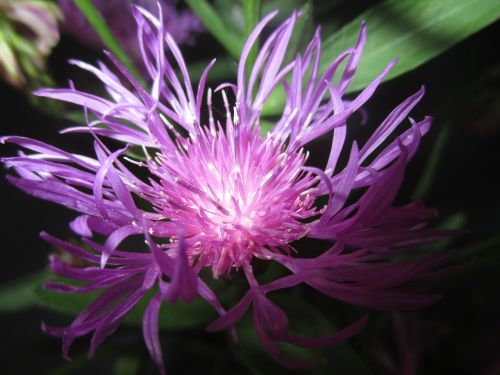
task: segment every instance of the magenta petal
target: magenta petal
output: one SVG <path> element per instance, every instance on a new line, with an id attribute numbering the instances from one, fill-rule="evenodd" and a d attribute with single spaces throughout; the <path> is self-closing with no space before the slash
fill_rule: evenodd
<path id="1" fill-rule="evenodd" d="M 92 237 L 92 232 L 90 228 L 87 223 L 88 217 L 87 215 L 81 215 L 83 216 L 79 216 L 71 222 L 70 221 L 70 226 L 71 228 L 75 233 L 80 235 L 84 237 Z"/>
<path id="2" fill-rule="evenodd" d="M 362 148 L 361 152 L 361 161 L 365 160 L 394 130 L 409 114 L 410 112 L 422 98 L 425 92 L 424 86 L 418 92 L 408 98 L 396 108 L 391 113 L 378 128 Z"/>
<path id="3" fill-rule="evenodd" d="M 186 244 L 183 237 L 179 237 L 176 255 L 174 272 L 168 289 L 164 297 L 171 303 L 173 303 L 179 299 L 180 299 L 188 303 L 193 301 L 198 296 L 197 285 L 197 277 L 189 264 L 186 252 Z"/>
<path id="4" fill-rule="evenodd" d="M 330 346 L 337 345 L 345 341 L 352 336 L 358 333 L 363 329 L 366 324 L 369 316 L 365 315 L 357 321 L 346 327 L 345 327 L 330 335 L 325 336 L 316 338 L 307 338 L 288 335 L 283 335 L 282 339 L 292 344 L 299 346 L 310 348 L 320 348 Z"/>
<path id="5" fill-rule="evenodd" d="M 351 152 L 347 166 L 345 168 L 343 178 L 337 183 L 333 189 L 333 195 L 320 221 L 323 221 L 335 215 L 344 205 L 352 189 L 358 168 L 358 148 L 356 142 L 354 142 L 352 147 Z"/>
<path id="6" fill-rule="evenodd" d="M 259 321 L 254 317 L 254 326 L 259 340 L 266 351 L 274 360 L 283 366 L 293 369 L 307 368 L 312 366 L 314 364 L 312 362 L 304 360 L 289 358 L 280 353 L 275 343 L 270 337 Z"/>
<path id="7" fill-rule="evenodd" d="M 101 255 L 101 259 L 100 264 L 101 268 L 104 268 L 109 258 L 113 252 L 125 238 L 129 237 L 130 235 L 138 233 L 138 229 L 132 225 L 128 225 L 120 228 L 111 233 L 107 239 L 103 247 L 104 250 Z"/>
<path id="8" fill-rule="evenodd" d="M 341 79 L 339 87 L 339 91 L 343 93 L 348 86 L 352 79 L 356 71 L 357 67 L 359 61 L 365 45 L 367 37 L 366 23 L 363 21 L 361 24 L 359 35 L 354 48 L 354 52 L 348 61 Z"/>
<path id="9" fill-rule="evenodd" d="M 163 298 L 162 294 L 159 293 L 151 299 L 144 313 L 143 325 L 142 326 L 145 343 L 152 358 L 158 367 L 159 370 L 162 375 L 166 374 L 165 368 L 159 337 L 158 318 L 159 312 Z"/>
<path id="10" fill-rule="evenodd" d="M 112 165 L 119 156 L 123 154 L 126 150 L 126 148 L 117 151 L 108 156 L 103 162 L 96 174 L 94 182 L 93 192 L 94 194 L 96 207 L 97 207 L 104 218 L 110 219 L 110 215 L 107 210 L 104 200 L 104 196 L 103 194 L 104 190 L 103 186 L 108 173 L 113 166 Z M 95 147 L 98 148 L 97 142 Z"/>
<path id="11" fill-rule="evenodd" d="M 147 230 L 146 231 L 145 236 L 154 258 L 158 265 L 160 269 L 165 275 L 172 276 L 174 271 L 174 265 L 172 259 L 162 251 L 152 239 Z"/>
<path id="12" fill-rule="evenodd" d="M 236 306 L 235 306 L 226 313 L 218 318 L 214 321 L 206 328 L 208 332 L 214 332 L 230 328 L 236 324 L 242 317 L 252 302 L 253 298 L 252 292 L 250 291 L 245 294 L 245 295 Z"/>
<path id="13" fill-rule="evenodd" d="M 255 294 L 253 317 L 254 327 L 258 337 L 264 348 L 271 357 L 279 363 L 286 367 L 293 368 L 304 368 L 312 366 L 312 362 L 287 357 L 281 354 L 275 343 L 276 340 L 280 340 L 281 336 L 287 336 L 286 331 L 288 324 L 288 320 L 285 313 L 278 307 L 271 302 L 263 295 L 256 291 Z"/>
<path id="14" fill-rule="evenodd" d="M 103 341 L 115 331 L 128 312 L 136 305 L 145 293 L 140 289 L 138 289 L 123 301 L 119 306 L 115 307 L 113 311 L 109 313 L 102 319 L 97 324 L 92 337 L 88 355 L 91 357 L 95 354 L 96 349 L 101 345 Z"/>
<path id="15" fill-rule="evenodd" d="M 68 337 L 66 328 L 54 327 L 47 326 L 45 322 L 41 322 L 41 330 L 45 333 L 52 336 L 59 337 L 63 338 L 63 344 L 62 351 L 64 360 L 70 361 L 69 353 L 69 349 L 74 339 L 73 337 Z"/>

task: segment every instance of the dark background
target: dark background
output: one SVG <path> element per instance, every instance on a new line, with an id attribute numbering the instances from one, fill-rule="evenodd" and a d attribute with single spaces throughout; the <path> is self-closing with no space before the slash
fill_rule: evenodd
<path id="1" fill-rule="evenodd" d="M 435 116 L 434 125 L 409 168 L 402 194 L 407 200 L 419 181 L 441 129 L 448 126 L 448 136 L 430 192 L 425 200 L 428 205 L 438 208 L 441 219 L 460 212 L 466 219 L 466 232 L 450 246 L 460 250 L 476 247 L 499 234 L 500 197 L 497 178 L 500 162 L 499 86 L 500 80 L 497 47 L 499 26 L 498 22 L 462 42 L 418 69 L 382 85 L 366 107 L 370 117 L 367 127 L 372 130 L 401 100 L 417 90 L 423 82 L 428 93 L 411 115 L 418 119 L 428 114 Z M 421 312 L 396 315 L 375 313 L 367 329 L 353 340 L 353 347 L 361 347 L 365 335 L 377 335 L 380 339 L 366 359 L 374 373 L 389 373 L 382 365 L 381 357 L 388 357 L 397 364 L 410 360 L 400 353 L 393 333 L 401 318 L 411 327 L 410 351 L 417 356 L 418 374 L 500 374 L 500 305 L 499 300 L 500 272 L 500 249 L 493 244 L 467 258 L 474 261 L 460 273 L 435 282 L 434 289 L 444 293 L 444 299 Z M 132 350 L 147 359 L 140 328 L 123 327 L 105 343 L 96 359 L 88 363 L 82 359 L 88 344 L 86 339 L 78 340 L 71 352 L 78 360 L 68 367 L 60 356 L 60 342 L 43 334 L 40 330 L 41 319 L 56 325 L 69 323 L 70 318 L 41 308 L 36 308 L 14 313 L 1 313 L 0 328 L 3 344 L 0 353 L 1 374 L 47 374 L 51 373 L 110 374 L 116 365 L 106 356 L 117 348 L 122 354 Z M 61 237 L 70 236 L 67 224 L 74 214 L 57 205 L 37 200 L 15 189 L 2 178 L 0 184 L 2 200 L 1 223 L 2 252 L 0 282 L 4 283 L 45 267 L 51 247 L 37 236 L 42 229 Z M 173 374 L 201 372 L 210 374 L 250 374 L 246 365 L 240 364 L 228 346 L 224 334 L 208 335 L 200 331 L 164 334 L 162 342 L 168 370 Z M 16 134 L 43 140 L 74 152 L 86 152 L 89 146 L 88 137 L 57 134 L 69 123 L 45 114 L 31 106 L 26 96 L 0 82 L 0 101 L 2 110 L 1 135 Z M 64 36 L 51 57 L 49 66 L 61 86 L 70 77 L 78 82 L 78 71 L 65 63 L 71 56 L 94 62 L 96 53 L 84 48 L 71 38 Z M 184 49 L 188 61 L 223 53 L 208 34 L 200 36 L 198 46 Z M 2 144 L 0 151 L 1 156 L 14 155 L 16 148 Z M 144 359 L 140 373 L 155 373 L 153 366 Z M 328 22 L 328 12 L 316 14 L 318 22 Z M 352 8 L 344 9 L 346 20 L 360 10 Z M 199 345 L 209 346 L 212 350 L 198 349 Z M 281 370 L 285 373 L 308 372 Z M 311 146 L 321 148 L 321 141 Z M 384 322 L 381 329 L 375 322 Z"/>

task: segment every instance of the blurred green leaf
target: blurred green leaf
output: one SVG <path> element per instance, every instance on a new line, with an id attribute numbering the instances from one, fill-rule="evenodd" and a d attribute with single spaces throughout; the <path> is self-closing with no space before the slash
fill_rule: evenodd
<path id="1" fill-rule="evenodd" d="M 140 366 L 141 362 L 141 358 L 137 356 L 130 355 L 125 354 L 118 357 L 115 361 L 113 371 L 113 375 L 135 375 L 139 373 Z"/>
<path id="2" fill-rule="evenodd" d="M 132 62 L 122 48 L 107 25 L 106 22 L 90 0 L 74 0 L 75 3 L 95 30 L 105 45 L 125 66 L 135 77 L 139 82 L 143 83 L 142 77 L 140 75 Z"/>
<path id="3" fill-rule="evenodd" d="M 274 122 L 261 119 L 260 122 L 260 132 L 261 138 L 265 138 L 266 134 L 271 131 L 274 125 Z"/>
<path id="4" fill-rule="evenodd" d="M 261 115 L 265 117 L 271 116 L 275 116 L 279 115 L 282 111 L 284 107 L 285 101 L 285 91 L 282 85 L 275 88 L 271 93 L 265 102 L 262 110 Z"/>
<path id="5" fill-rule="evenodd" d="M 0 312 L 10 313 L 33 307 L 37 305 L 39 301 L 34 289 L 43 281 L 47 274 L 46 270 L 37 272 L 21 278 L 7 283 L 0 286 Z"/>
<path id="6" fill-rule="evenodd" d="M 439 164 L 442 158 L 443 153 L 450 133 L 449 127 L 445 125 L 446 126 L 442 126 L 440 130 L 436 140 L 433 146 L 431 154 L 418 184 L 413 194 L 417 197 L 421 198 L 425 198 L 430 191 L 438 170 Z"/>
<path id="7" fill-rule="evenodd" d="M 225 23 L 212 6 L 205 0 L 185 0 L 193 12 L 198 16 L 205 27 L 226 49 L 233 57 L 238 58 L 240 54 L 244 42 L 242 37 L 235 34 Z"/>
<path id="8" fill-rule="evenodd" d="M 487 239 L 462 248 L 457 251 L 457 259 L 470 260 L 470 258 L 477 256 L 485 256 L 487 252 L 498 257 L 500 254 L 500 235 L 495 235 Z"/>
<path id="9" fill-rule="evenodd" d="M 213 0 L 213 5 L 216 10 L 217 14 L 224 20 L 225 25 L 238 35 L 245 35 L 245 23 L 242 5 L 240 1 L 228 0 Z"/>
<path id="10" fill-rule="evenodd" d="M 248 37 L 258 23 L 260 18 L 261 0 L 243 0 L 243 5 L 245 25 L 245 36 Z M 253 66 L 257 56 L 259 43 L 256 41 L 248 56 L 247 63 L 247 73 L 249 74 L 251 71 L 251 67 Z"/>
<path id="11" fill-rule="evenodd" d="M 74 124 L 82 125 L 86 125 L 86 121 L 85 114 L 83 111 L 79 110 L 75 110 L 69 111 L 67 110 L 63 112 L 64 119 L 70 121 Z"/>
<path id="12" fill-rule="evenodd" d="M 87 355 L 78 355 L 80 356 L 72 357 L 72 361 L 66 362 L 52 370 L 48 375 L 72 375 L 83 369 L 89 363 L 89 359 Z M 97 351 L 97 355 L 101 355 L 101 351 L 104 349 L 100 349 L 102 350 Z"/>
<path id="13" fill-rule="evenodd" d="M 452 272 L 445 277 L 441 277 L 435 281 L 440 285 L 440 290 L 446 293 L 450 290 L 455 290 L 459 289 L 462 294 L 465 285 L 468 289 L 470 282 L 481 284 L 482 280 L 487 280 L 498 275 L 498 265 L 500 261 L 500 235 L 496 234 L 486 239 L 457 249 L 452 259 L 459 267 L 458 272 Z M 478 290 L 477 295 L 481 294 L 482 290 Z"/>
<path id="14" fill-rule="evenodd" d="M 458 230 L 464 228 L 467 222 L 467 218 L 466 214 L 462 212 L 458 212 L 448 217 L 442 221 L 439 225 L 439 229 Z M 452 236 L 438 241 L 425 247 L 433 251 L 438 251 L 448 249 L 457 238 Z"/>
<path id="15" fill-rule="evenodd" d="M 222 57 L 217 59 L 216 63 L 213 66 L 208 74 L 207 79 L 208 82 L 220 82 L 228 79 L 234 76 L 237 70 L 237 66 L 235 60 L 232 58 Z M 204 61 L 195 62 L 189 65 L 189 74 L 192 81 L 197 82 L 199 81 L 205 69 L 211 61 L 206 60 L 202 60 Z"/>
<path id="16" fill-rule="evenodd" d="M 367 21 L 368 38 L 357 72 L 348 90 L 350 92 L 359 91 L 375 78 L 394 57 L 399 57 L 399 63 L 391 70 L 386 79 L 391 79 L 410 71 L 425 63 L 454 45 L 497 20 L 500 14 L 500 8 L 497 1 L 482 0 L 386 0 L 363 13 L 348 23 L 337 32 L 326 38 L 323 44 L 320 66 L 322 73 L 341 52 L 350 48 L 355 44 L 362 20 Z M 279 114 L 283 107 L 285 98 L 283 94 L 266 106 L 263 115 Z"/>
<path id="17" fill-rule="evenodd" d="M 452 230 L 459 229 L 463 228 L 467 221 L 467 217 L 466 217 L 465 213 L 459 212 L 452 215 L 451 215 L 441 222 L 439 226 L 440 229 L 450 229 Z"/>
<path id="18" fill-rule="evenodd" d="M 278 9 L 279 11 L 277 18 L 282 20 L 287 17 L 294 11 L 301 8 L 307 0 L 285 0 L 287 1 L 279 0 L 267 0 L 262 2 L 262 14 L 266 15 Z M 280 21 L 275 20 L 271 21 L 271 25 L 274 21 L 275 24 Z"/>
<path id="19" fill-rule="evenodd" d="M 367 85 L 377 73 L 381 71 L 394 56 L 399 57 L 400 61 L 391 71 L 387 78 L 393 78 L 418 67 L 449 48 L 495 21 L 500 15 L 498 4 L 494 1 L 486 0 L 388 0 L 372 8 L 349 23 L 337 33 L 326 40 L 323 49 L 322 70 L 326 69 L 329 64 L 339 53 L 353 45 L 357 37 L 362 19 L 367 22 L 368 38 L 360 63 L 358 71 L 350 87 L 350 91 L 359 90 Z"/>
<path id="20" fill-rule="evenodd" d="M 64 361 L 61 365 L 56 367 L 47 374 L 52 375 L 63 375 L 86 374 L 90 373 L 94 367 L 96 363 L 109 363 L 113 361 L 113 359 L 117 357 L 116 350 L 120 350 L 122 348 L 111 348 L 105 345 L 98 349 L 90 361 L 88 354 L 75 355 L 71 357 L 71 361 Z M 123 373 L 123 375 L 130 375 L 127 373 Z"/>
<path id="21" fill-rule="evenodd" d="M 261 1 L 259 0 L 243 0 L 243 5 L 245 24 L 246 35 L 248 36 L 253 30 L 259 21 L 260 17 L 260 13 Z"/>

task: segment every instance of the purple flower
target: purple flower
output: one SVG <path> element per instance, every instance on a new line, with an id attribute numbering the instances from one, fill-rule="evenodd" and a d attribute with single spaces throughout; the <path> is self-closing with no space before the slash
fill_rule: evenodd
<path id="1" fill-rule="evenodd" d="M 68 328 L 46 330 L 64 339 L 65 353 L 72 339 L 93 332 L 91 352 L 117 327 L 120 321 L 149 288 L 158 289 L 145 314 L 143 327 L 146 344 L 156 363 L 163 369 L 157 322 L 161 302 L 190 301 L 198 295 L 210 302 L 221 316 L 208 326 L 209 331 L 233 329 L 251 305 L 256 334 L 269 354 L 280 363 L 294 367 L 308 364 L 304 361 L 283 357 L 275 343 L 282 341 L 313 348 L 339 343 L 359 331 L 366 322 L 366 315 L 335 333 L 314 339 L 290 335 L 287 314 L 267 297 L 270 292 L 303 284 L 341 301 L 377 309 L 414 309 L 434 302 L 438 297 L 407 286 L 407 282 L 433 276 L 448 255 L 442 253 L 399 262 L 414 246 L 445 237 L 449 232 L 430 229 L 424 223 L 436 213 L 418 201 L 402 206 L 392 206 L 406 167 L 431 123 L 429 116 L 420 121 L 409 119 L 408 129 L 399 131 L 408 115 L 424 94 L 423 87 L 393 110 L 362 147 L 347 141 L 347 120 L 366 103 L 395 62 L 391 64 L 351 101 L 342 98 L 355 72 L 367 36 L 363 24 L 356 45 L 339 56 L 323 73 L 319 73 L 320 39 L 318 30 L 305 52 L 290 63 L 284 63 L 284 57 L 298 14 L 294 14 L 266 38 L 253 67 L 246 67 L 248 53 L 275 12 L 264 18 L 251 34 L 242 51 L 236 84 L 226 83 L 214 90 L 222 96 L 226 114 L 219 120 L 212 113 L 212 90 L 205 91 L 205 80 L 215 60 L 206 69 L 196 90 L 192 88 L 185 62 L 173 37 L 164 31 L 164 22 L 140 7 L 133 12 L 138 25 L 139 44 L 145 66 L 153 82 L 146 92 L 112 54 L 107 55 L 120 77 L 100 62 L 98 68 L 76 60 L 72 63 L 100 78 L 109 93 L 109 99 L 78 90 L 72 83 L 68 89 L 44 89 L 36 94 L 83 106 L 88 116 L 88 126 L 68 128 L 66 132 L 88 132 L 95 138 L 95 158 L 76 155 L 34 140 L 18 137 L 5 137 L 2 141 L 18 144 L 32 153 L 2 160 L 17 171 L 19 177 L 9 176 L 9 181 L 27 193 L 68 207 L 80 213 L 70 226 L 95 252 L 90 253 L 44 234 L 45 238 L 88 262 L 86 268 L 75 268 L 53 259 L 54 272 L 87 283 L 86 289 L 106 290 Z M 248 282 L 248 292 L 226 312 L 200 276 L 200 271 L 210 268 L 213 278 L 225 278 L 240 271 Z M 272 90 L 283 83 L 287 96 L 286 107 L 271 131 L 260 137 L 260 112 Z M 324 169 L 308 166 L 308 143 L 327 133 L 334 133 L 329 158 Z M 255 259 L 282 264 L 287 274 L 264 285 L 258 282 L 252 266 Z M 330 245 L 320 256 L 312 256 L 295 248 L 295 241 L 306 237 L 329 241 Z M 116 250 L 130 236 L 140 236 L 148 243 L 148 252 Z M 100 139 L 111 138 L 127 145 L 113 152 Z M 50 283 L 49 288 L 69 292 L 78 292 L 73 287 Z M 104 245 L 90 239 L 94 234 L 105 238 Z M 349 155 L 344 166 L 338 161 L 345 152 Z M 130 148 L 143 153 L 143 158 L 127 152 Z M 320 197 L 327 197 L 325 206 L 318 205 Z M 333 76 L 339 77 L 338 84 L 332 84 Z M 235 98 L 233 106 L 228 96 Z"/>
<path id="2" fill-rule="evenodd" d="M 195 35 L 203 30 L 202 24 L 196 16 L 188 10 L 176 10 L 177 0 L 136 0 L 132 1 L 126 0 L 92 0 L 93 4 L 98 9 L 122 47 L 138 66 L 142 66 L 142 59 L 137 40 L 136 30 L 134 26 L 134 18 L 131 3 L 136 4 L 153 13 L 158 13 L 158 1 L 161 5 L 165 32 L 169 33 L 178 44 L 193 44 Z M 91 48 L 102 49 L 104 45 L 96 32 L 72 0 L 58 0 L 59 4 L 63 12 L 65 20 L 63 30 Z"/>

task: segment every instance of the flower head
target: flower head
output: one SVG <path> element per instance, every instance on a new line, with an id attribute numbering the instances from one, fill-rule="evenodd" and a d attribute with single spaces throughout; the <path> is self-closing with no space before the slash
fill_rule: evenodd
<path id="1" fill-rule="evenodd" d="M 380 309 L 412 309 L 434 302 L 437 296 L 419 293 L 405 287 L 406 282 L 432 275 L 448 254 L 397 262 L 394 257 L 407 253 L 413 246 L 438 239 L 449 233 L 426 228 L 425 221 L 436 213 L 417 201 L 401 207 L 392 205 L 408 162 L 417 150 L 421 136 L 429 130 L 431 119 L 410 120 L 408 129 L 390 139 L 425 93 L 422 88 L 395 108 L 362 147 L 347 142 L 348 118 L 365 104 L 395 62 L 391 64 L 350 102 L 343 98 L 361 55 L 367 32 L 363 24 L 356 45 L 343 53 L 323 72 L 319 71 L 320 39 L 318 31 L 304 53 L 288 64 L 283 60 L 298 14 L 294 14 L 267 37 L 247 78 L 247 55 L 274 13 L 261 20 L 243 48 L 236 83 L 223 84 L 214 91 L 223 98 L 225 114 L 220 120 L 213 115 L 212 90 L 205 91 L 206 78 L 215 60 L 207 67 L 195 92 L 180 50 L 171 35 L 164 32 L 164 22 L 142 8 L 134 9 L 143 61 L 153 83 L 148 91 L 142 88 L 112 54 L 107 55 L 121 76 L 116 75 L 104 64 L 95 67 L 79 61 L 72 62 L 98 77 L 106 87 L 110 98 L 99 97 L 76 88 L 39 90 L 36 94 L 84 106 L 89 117 L 88 126 L 69 128 L 67 132 L 88 132 L 95 138 L 95 158 L 72 154 L 34 140 L 7 136 L 4 141 L 18 144 L 34 153 L 2 160 L 17 171 L 20 177 L 8 176 L 12 183 L 30 194 L 67 206 L 81 214 L 70 226 L 98 253 L 87 257 L 84 251 L 62 244 L 68 251 L 76 252 L 89 263 L 85 272 L 55 262 L 55 271 L 106 291 L 65 330 L 49 330 L 69 343 L 74 338 L 94 331 L 92 349 L 114 330 L 127 311 L 156 283 L 158 291 L 145 313 L 143 330 L 147 346 L 156 362 L 162 366 L 156 320 L 161 302 L 190 301 L 198 294 L 213 305 L 221 316 L 207 327 L 211 331 L 233 328 L 251 305 L 256 333 L 269 354 L 283 365 L 298 366 L 305 362 L 283 357 L 275 343 L 281 341 L 312 348 L 339 343 L 360 330 L 366 322 L 366 316 L 333 334 L 315 339 L 290 335 L 286 312 L 266 297 L 270 292 L 303 284 L 344 302 Z M 199 274 L 207 267 L 215 278 L 229 277 L 239 271 L 247 278 L 248 290 L 241 300 L 226 312 Z M 260 113 L 272 90 L 283 83 L 287 96 L 285 109 L 271 131 L 260 137 Z M 308 143 L 327 133 L 334 133 L 327 166 L 322 169 L 308 165 Z M 280 263 L 288 272 L 270 283 L 260 284 L 253 268 L 255 259 Z M 331 244 L 320 256 L 313 256 L 295 247 L 295 241 L 304 237 L 326 240 Z M 141 236 L 148 244 L 147 253 L 116 250 L 128 236 Z M 110 151 L 102 141 L 104 137 L 128 144 L 122 149 Z M 89 238 L 101 234 L 107 239 L 101 246 Z M 143 157 L 126 152 L 131 146 L 142 151 Z M 344 166 L 338 161 L 345 152 L 349 155 Z M 337 84 L 332 84 L 333 76 L 340 76 Z"/>
<path id="2" fill-rule="evenodd" d="M 225 135 L 223 128 L 200 128 L 195 138 L 184 140 L 179 152 L 160 154 L 150 162 L 150 170 L 158 179 L 157 191 L 161 193 L 151 200 L 158 213 L 170 222 L 156 221 L 152 227 L 151 234 L 161 237 L 172 237 L 172 226 L 181 227 L 188 244 L 188 254 L 198 268 L 211 267 L 215 277 L 251 262 L 252 257 L 268 258 L 266 251 L 280 251 L 288 248 L 289 243 L 304 236 L 308 231 L 308 224 L 300 222 L 315 215 L 314 194 L 315 176 L 304 170 L 305 156 L 302 152 L 287 154 L 282 143 L 261 139 L 257 128 L 248 128 L 236 123 L 227 124 Z"/>

